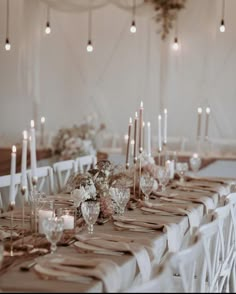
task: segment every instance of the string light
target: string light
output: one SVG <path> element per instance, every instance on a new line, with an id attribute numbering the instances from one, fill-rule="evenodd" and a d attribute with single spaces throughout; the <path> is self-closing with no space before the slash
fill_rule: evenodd
<path id="1" fill-rule="evenodd" d="M 133 20 L 132 21 L 130 29 L 131 34 L 132 33 L 136 33 L 137 29 L 136 28 L 135 18 L 136 6 L 136 0 L 133 0 L 132 15 Z"/>
<path id="2" fill-rule="evenodd" d="M 220 32 L 223 32 L 221 33 L 225 32 L 225 25 L 224 21 L 225 7 L 225 0 L 222 0 L 222 17 L 220 25 Z"/>
<path id="3" fill-rule="evenodd" d="M 50 9 L 48 5 L 47 10 L 47 19 L 45 31 L 46 34 L 50 34 L 51 33 L 50 18 Z"/>
<path id="4" fill-rule="evenodd" d="M 9 39 L 9 0 L 6 0 L 6 37 L 5 46 L 5 50 L 8 51 L 11 49 L 11 45 Z"/>
<path id="5" fill-rule="evenodd" d="M 88 13 L 88 36 L 87 51 L 89 53 L 93 52 L 92 37 L 91 39 L 92 31 L 92 15 L 91 6 L 92 5 L 90 5 Z M 91 4 L 91 2 L 89 3 Z"/>

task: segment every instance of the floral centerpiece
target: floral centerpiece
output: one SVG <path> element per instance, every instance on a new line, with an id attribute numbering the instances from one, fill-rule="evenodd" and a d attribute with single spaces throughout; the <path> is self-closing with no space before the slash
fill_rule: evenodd
<path id="1" fill-rule="evenodd" d="M 112 193 L 111 189 L 118 187 L 131 187 L 133 183 L 133 177 L 131 173 L 127 171 L 122 167 L 118 166 L 113 166 L 109 160 L 103 160 L 98 162 L 95 168 L 91 169 L 85 173 L 79 173 L 70 177 L 65 188 L 64 192 L 68 193 L 72 193 L 72 196 L 78 207 L 83 201 L 90 200 L 99 201 L 100 205 L 100 217 L 105 218 L 110 217 L 114 212 L 114 202 L 112 198 Z"/>
<path id="2" fill-rule="evenodd" d="M 74 159 L 77 157 L 91 154 L 95 154 L 95 137 L 97 130 L 92 124 L 85 122 L 79 126 L 75 125 L 70 128 L 61 128 L 53 139 L 52 146 L 54 155 L 58 155 L 60 160 Z"/>

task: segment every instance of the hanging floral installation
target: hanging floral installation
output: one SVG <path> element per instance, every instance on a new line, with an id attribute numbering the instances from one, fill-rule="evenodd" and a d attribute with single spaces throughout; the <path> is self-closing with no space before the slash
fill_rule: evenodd
<path id="1" fill-rule="evenodd" d="M 185 4 L 187 0 L 151 0 L 154 5 L 155 9 L 157 12 L 155 18 L 156 22 L 161 24 L 161 29 L 160 31 L 162 39 L 164 40 L 173 26 L 173 23 L 175 20 L 179 11 L 184 8 L 185 8 Z"/>

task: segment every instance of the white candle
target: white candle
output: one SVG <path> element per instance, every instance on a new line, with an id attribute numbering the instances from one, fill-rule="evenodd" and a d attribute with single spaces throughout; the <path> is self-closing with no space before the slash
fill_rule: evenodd
<path id="1" fill-rule="evenodd" d="M 162 148 L 162 141 L 161 126 L 161 122 L 162 118 L 160 114 L 158 117 L 158 151 L 161 152 Z"/>
<path id="2" fill-rule="evenodd" d="M 11 165 L 10 176 L 11 174 L 10 183 L 10 188 L 9 192 L 10 204 L 15 204 L 15 181 L 16 165 L 16 146 L 14 145 L 12 146 L 11 161 Z"/>
<path id="3" fill-rule="evenodd" d="M 68 215 L 70 214 L 66 214 L 61 217 L 64 219 L 64 223 L 63 228 L 64 230 L 69 229 L 74 229 L 74 216 Z"/>
<path id="4" fill-rule="evenodd" d="M 135 112 L 135 116 L 134 127 L 134 150 L 133 155 L 134 163 L 136 163 L 137 159 L 137 126 L 138 118 L 138 114 L 139 113 Z"/>
<path id="5" fill-rule="evenodd" d="M 22 147 L 22 151 L 21 168 L 21 187 L 25 189 L 27 188 L 27 179 L 26 175 L 27 165 L 27 131 L 23 131 L 23 136 Z"/>
<path id="6" fill-rule="evenodd" d="M 131 156 L 135 155 L 134 154 L 134 144 L 135 144 L 134 140 L 131 140 L 130 145 L 131 143 Z"/>
<path id="7" fill-rule="evenodd" d="M 201 123 L 202 109 L 200 106 L 198 109 L 198 115 L 197 130 L 197 138 L 199 141 L 201 134 Z"/>
<path id="8" fill-rule="evenodd" d="M 30 129 L 31 137 L 30 151 L 31 165 L 31 172 L 32 178 L 37 178 L 37 174 L 36 169 L 37 169 L 36 152 L 36 142 L 35 133 L 34 122 L 35 121 L 31 120 L 31 131 Z"/>
<path id="9" fill-rule="evenodd" d="M 142 137 L 142 149 L 143 151 L 146 147 L 145 146 L 145 135 L 146 137 L 145 130 L 145 123 L 143 120 L 143 124 Z"/>
<path id="10" fill-rule="evenodd" d="M 132 123 L 132 119 L 131 116 L 129 120 L 128 133 L 128 140 L 127 144 L 126 157 L 126 168 L 130 167 L 129 166 L 129 154 L 130 150 L 129 152 L 130 147 L 130 143 L 131 131 Z"/>
<path id="11" fill-rule="evenodd" d="M 206 109 L 206 116 L 205 131 L 205 140 L 209 139 L 208 138 L 208 134 L 209 124 L 210 108 L 208 106 Z"/>
<path id="12" fill-rule="evenodd" d="M 163 128 L 164 126 L 163 139 L 163 143 L 166 144 L 167 144 L 167 109 L 164 109 L 164 124 Z"/>
<path id="13" fill-rule="evenodd" d="M 151 126 L 150 122 L 147 122 L 147 152 L 148 156 L 151 156 Z"/>
<path id="14" fill-rule="evenodd" d="M 40 144 L 42 148 L 44 145 L 44 136 L 45 122 L 45 117 L 41 117 L 40 133 Z"/>
<path id="15" fill-rule="evenodd" d="M 143 102 L 142 100 L 140 104 L 139 119 L 139 153 L 142 153 L 143 149 L 142 143 L 142 139 L 143 123 Z"/>
<path id="16" fill-rule="evenodd" d="M 39 233 L 43 234 L 44 233 L 43 226 L 43 220 L 49 218 L 53 216 L 53 211 L 47 210 L 39 210 L 38 213 L 38 229 Z"/>

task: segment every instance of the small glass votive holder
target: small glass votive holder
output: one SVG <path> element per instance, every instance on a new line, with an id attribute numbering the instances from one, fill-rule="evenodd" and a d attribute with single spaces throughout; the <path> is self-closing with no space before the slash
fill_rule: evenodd
<path id="1" fill-rule="evenodd" d="M 72 236 L 74 236 L 76 229 L 76 214 L 77 210 L 76 207 L 71 206 L 69 207 L 61 207 L 56 209 L 56 215 L 57 217 L 61 217 L 64 221 L 63 228 L 63 234 L 61 240 L 61 242 L 66 244 L 68 240 L 70 240 Z"/>
<path id="2" fill-rule="evenodd" d="M 44 234 L 43 223 L 44 219 L 50 218 L 54 216 L 54 201 L 46 198 L 43 198 L 38 201 L 37 211 L 38 221 L 38 233 L 40 234 Z"/>

